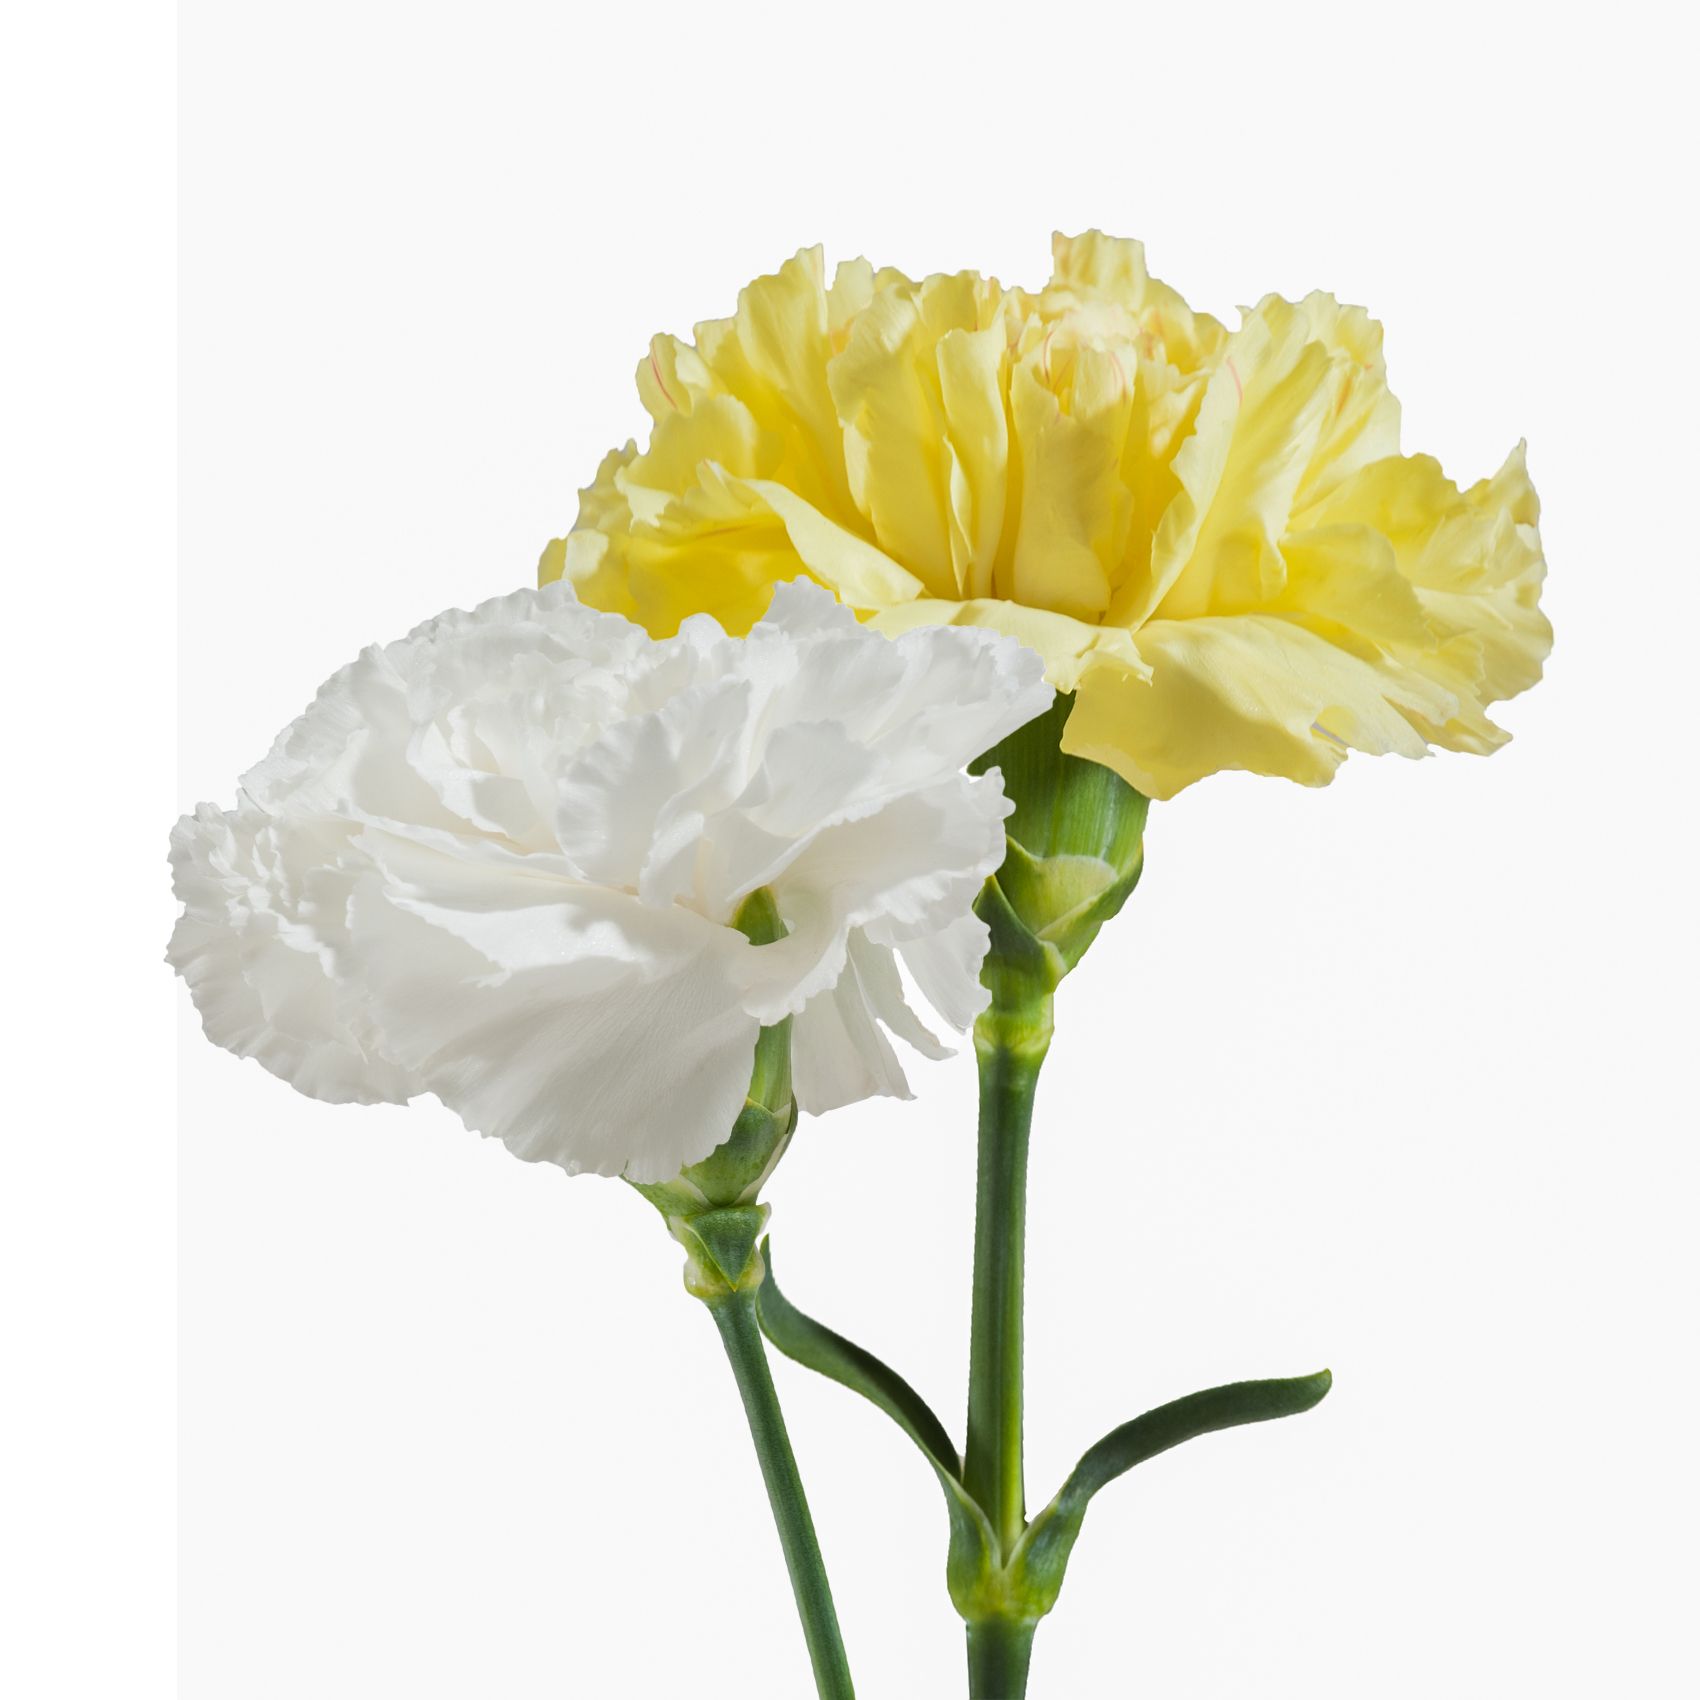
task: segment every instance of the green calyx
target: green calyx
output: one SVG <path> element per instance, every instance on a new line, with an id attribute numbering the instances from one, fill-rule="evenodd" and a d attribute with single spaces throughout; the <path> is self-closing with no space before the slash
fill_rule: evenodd
<path id="1" fill-rule="evenodd" d="M 769 1207 L 758 1203 L 759 1192 L 785 1152 L 797 1122 L 791 1070 L 791 1019 L 759 1030 L 745 1103 L 726 1139 L 707 1156 L 664 1183 L 628 1183 L 662 1213 L 670 1232 L 687 1250 L 686 1287 L 696 1296 L 710 1301 L 759 1287 L 765 1269 L 758 1248 Z M 785 937 L 785 928 L 771 894 L 763 888 L 747 898 L 731 923 L 758 947 Z"/>
<path id="2" fill-rule="evenodd" d="M 1062 752 L 1061 739 L 1074 699 L 1059 693 L 1047 713 L 1028 723 L 971 765 L 976 774 L 997 767 L 1015 809 L 1006 824 L 1007 857 L 981 898 L 979 911 L 994 935 L 985 977 L 989 986 L 1014 976 L 1027 984 L 1028 999 L 1050 991 L 1077 965 L 1104 923 L 1116 914 L 1141 877 L 1148 799 L 1106 766 Z"/>
<path id="3" fill-rule="evenodd" d="M 668 1229 L 687 1252 L 684 1283 L 691 1295 L 711 1304 L 757 1290 L 765 1278 L 766 1268 L 759 1245 L 771 1210 L 765 1203 L 706 1211 L 690 1216 L 669 1216 Z"/>

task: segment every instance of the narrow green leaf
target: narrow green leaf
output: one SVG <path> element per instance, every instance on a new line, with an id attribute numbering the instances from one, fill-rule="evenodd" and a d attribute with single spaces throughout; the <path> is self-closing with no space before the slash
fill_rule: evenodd
<path id="1" fill-rule="evenodd" d="M 757 1292 L 758 1317 L 766 1337 L 782 1354 L 863 1396 L 893 1420 L 928 1459 L 944 1493 L 950 1522 L 947 1582 L 953 1602 L 965 1618 L 983 1614 L 997 1587 L 996 1540 L 989 1521 L 961 1483 L 961 1458 L 944 1426 L 912 1385 L 871 1353 L 802 1313 L 787 1300 L 773 1278 L 771 1249 L 765 1239 L 761 1248 L 768 1275 Z"/>
<path id="2" fill-rule="evenodd" d="M 1028 1609 L 1040 1615 L 1053 1604 L 1088 1505 L 1100 1489 L 1135 1466 L 1186 1441 L 1210 1432 L 1302 1413 L 1316 1406 L 1331 1388 L 1332 1374 L 1326 1370 L 1307 1377 L 1240 1382 L 1199 1392 L 1154 1409 L 1111 1431 L 1085 1453 L 1055 1498 L 1033 1520 L 1011 1560 L 1012 1581 Z"/>
<path id="3" fill-rule="evenodd" d="M 862 1395 L 896 1422 L 942 1474 L 959 1481 L 962 1462 L 945 1427 L 918 1392 L 897 1373 L 872 1354 L 796 1309 L 776 1285 L 768 1242 L 762 1242 L 768 1275 L 758 1294 L 758 1311 L 763 1330 L 777 1349 L 802 1364 Z"/>
<path id="4" fill-rule="evenodd" d="M 1116 1428 L 1086 1452 L 1056 1499 L 1084 1503 L 1104 1485 L 1138 1464 L 1188 1440 L 1223 1429 L 1302 1413 L 1319 1404 L 1332 1385 L 1331 1371 L 1325 1370 L 1311 1376 L 1232 1383 L 1190 1395 L 1156 1408 Z"/>

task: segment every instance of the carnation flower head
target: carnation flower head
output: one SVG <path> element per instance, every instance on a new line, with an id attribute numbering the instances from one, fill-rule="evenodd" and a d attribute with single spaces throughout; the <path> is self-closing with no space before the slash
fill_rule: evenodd
<path id="1" fill-rule="evenodd" d="M 1403 455 L 1376 322 L 1320 292 L 1295 304 L 1269 295 L 1231 332 L 1147 274 L 1140 244 L 1095 234 L 1055 240 L 1052 282 L 1035 294 L 968 273 L 914 280 L 856 259 L 827 282 L 820 249 L 807 250 L 742 291 L 734 317 L 697 325 L 692 342 L 658 335 L 637 372 L 651 437 L 606 457 L 568 535 L 544 551 L 541 579 L 569 578 L 585 600 L 665 634 L 704 609 L 737 632 L 759 617 L 772 582 L 810 576 L 889 635 L 930 624 L 976 625 L 1016 635 L 1044 656 L 1050 683 L 1075 697 L 1061 747 L 1109 766 L 1146 795 L 1165 799 L 1206 774 L 1231 768 L 1326 784 L 1349 749 L 1420 756 L 1429 745 L 1487 754 L 1506 740 L 1485 709 L 1536 682 L 1551 638 L 1537 601 L 1543 570 L 1535 498 L 1519 447 L 1495 476 L 1460 491 L 1429 457 Z"/>
<path id="2" fill-rule="evenodd" d="M 745 1100 L 758 1033 L 791 1018 L 797 1102 L 810 1111 L 907 1089 L 888 1029 L 929 1055 L 943 1050 L 905 1001 L 899 961 L 946 1023 L 965 1028 L 986 1001 L 977 979 L 987 934 L 970 905 L 1004 853 L 1002 780 L 967 775 L 965 765 L 1052 700 L 1037 658 L 989 633 L 933 629 L 888 643 L 812 585 L 784 586 L 741 640 L 700 616 L 659 642 L 625 619 L 592 611 L 563 584 L 443 615 L 343 668 L 243 781 L 235 810 L 204 804 L 174 830 L 171 855 L 183 913 L 169 949 L 215 1042 L 259 1062 L 307 1094 L 332 1101 L 397 1102 L 428 1092 L 524 1157 L 646 1182 L 666 1181 L 725 1141 Z M 767 892 L 786 934 L 758 947 L 733 924 L 747 900 Z"/>

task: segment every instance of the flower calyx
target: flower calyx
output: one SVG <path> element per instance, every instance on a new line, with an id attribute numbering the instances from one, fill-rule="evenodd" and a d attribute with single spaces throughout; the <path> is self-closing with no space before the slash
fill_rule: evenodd
<path id="1" fill-rule="evenodd" d="M 982 894 L 976 909 L 993 933 L 983 980 L 997 992 L 999 976 L 1021 980 L 1031 996 L 1046 995 L 1077 965 L 1104 923 L 1116 914 L 1137 883 L 1143 868 L 1143 837 L 1149 800 L 1106 766 L 1062 752 L 1061 738 L 1075 699 L 1060 693 L 1047 713 L 1032 720 L 972 764 L 975 773 L 998 767 L 1014 809 L 1006 824 L 1007 857 Z"/>
<path id="2" fill-rule="evenodd" d="M 662 1183 L 628 1182 L 664 1216 L 670 1233 L 686 1250 L 685 1286 L 694 1296 L 711 1302 L 757 1288 L 766 1272 L 759 1246 L 770 1211 L 758 1195 L 788 1146 L 798 1118 L 791 1073 L 791 1019 L 759 1030 L 746 1100 L 727 1138 L 709 1156 Z M 773 896 L 763 888 L 745 900 L 731 923 L 758 947 L 786 936 Z"/>

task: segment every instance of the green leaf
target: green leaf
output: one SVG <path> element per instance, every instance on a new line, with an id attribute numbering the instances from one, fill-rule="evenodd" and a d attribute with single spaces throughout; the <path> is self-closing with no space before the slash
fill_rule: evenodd
<path id="1" fill-rule="evenodd" d="M 761 1248 L 768 1276 L 757 1291 L 758 1316 L 765 1336 L 782 1354 L 863 1396 L 893 1420 L 926 1457 L 944 1492 L 951 1525 L 947 1577 L 953 1601 L 965 1616 L 981 1609 L 996 1576 L 996 1541 L 986 1516 L 961 1485 L 961 1457 L 942 1423 L 913 1386 L 873 1354 L 802 1313 L 786 1299 L 774 1280 L 771 1249 L 765 1240 Z"/>
<path id="2" fill-rule="evenodd" d="M 867 1398 L 896 1422 L 942 1474 L 959 1479 L 962 1461 L 944 1425 L 916 1390 L 887 1365 L 862 1348 L 801 1312 L 787 1300 L 775 1281 L 770 1246 L 764 1240 L 763 1253 L 769 1274 L 758 1294 L 758 1311 L 765 1334 L 782 1353 Z"/>
<path id="3" fill-rule="evenodd" d="M 1332 1386 L 1331 1372 L 1324 1370 L 1311 1376 L 1234 1383 L 1196 1393 L 1152 1410 L 1116 1428 L 1087 1451 L 1053 1500 L 1034 1518 L 1009 1562 L 1015 1591 L 1035 1616 L 1049 1610 L 1054 1602 L 1089 1503 L 1099 1489 L 1137 1465 L 1188 1440 L 1215 1431 L 1302 1413 L 1318 1405 Z"/>

